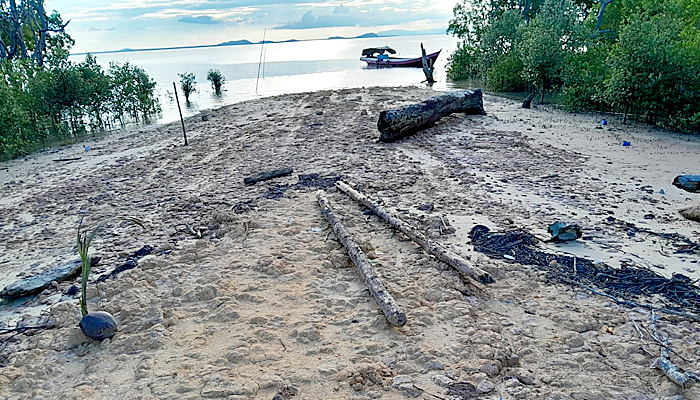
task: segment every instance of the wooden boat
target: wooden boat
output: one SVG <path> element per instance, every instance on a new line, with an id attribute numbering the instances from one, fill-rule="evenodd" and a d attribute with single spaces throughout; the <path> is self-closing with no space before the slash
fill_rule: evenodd
<path id="1" fill-rule="evenodd" d="M 392 54 L 396 54 L 396 51 L 387 46 L 380 47 L 364 49 L 360 60 L 366 62 L 369 67 L 407 67 L 422 68 L 422 57 L 412 58 L 408 58 L 390 57 L 387 53 Z M 437 52 L 427 55 L 428 62 L 433 64 L 442 50 L 437 51 Z"/>

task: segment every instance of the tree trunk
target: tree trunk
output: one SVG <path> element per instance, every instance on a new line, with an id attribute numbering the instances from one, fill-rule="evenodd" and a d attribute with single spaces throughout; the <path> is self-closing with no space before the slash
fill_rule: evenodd
<path id="1" fill-rule="evenodd" d="M 338 218 L 337 218 L 324 194 L 323 190 L 317 191 L 317 200 L 323 214 L 328 220 L 332 228 L 347 251 L 351 259 L 358 269 L 362 277 L 370 292 L 384 314 L 389 323 L 398 327 L 405 325 L 407 321 L 405 313 L 401 310 L 393 297 L 387 291 L 380 279 L 374 271 L 371 265 L 358 245 Z"/>
<path id="2" fill-rule="evenodd" d="M 527 97 L 522 104 L 521 108 L 528 109 L 532 108 L 531 107 L 531 103 L 536 93 L 536 90 L 533 90 Z"/>
<path id="3" fill-rule="evenodd" d="M 382 209 L 378 204 L 365 195 L 357 191 L 348 185 L 340 181 L 335 183 L 339 189 L 355 200 L 363 204 L 393 227 L 406 235 L 428 252 L 452 267 L 466 277 L 472 278 L 482 283 L 491 283 L 495 280 L 485 271 L 472 265 L 469 261 L 454 253 L 448 250 L 438 243 L 428 238 L 413 227 Z"/>
<path id="4" fill-rule="evenodd" d="M 442 118 L 456 112 L 477 115 L 484 115 L 483 103 L 481 89 L 473 90 L 468 90 L 449 92 L 431 98 L 420 103 L 406 106 L 393 110 L 382 111 L 379 116 L 378 129 L 381 133 L 379 138 L 379 142 L 389 142 L 430 127 Z"/>
<path id="5" fill-rule="evenodd" d="M 600 6 L 596 24 L 595 31 L 596 32 L 600 31 L 601 26 L 605 9 L 607 5 L 611 4 L 614 0 L 600 0 Z"/>

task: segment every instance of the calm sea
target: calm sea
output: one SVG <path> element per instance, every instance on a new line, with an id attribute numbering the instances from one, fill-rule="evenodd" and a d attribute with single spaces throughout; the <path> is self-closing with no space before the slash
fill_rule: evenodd
<path id="1" fill-rule="evenodd" d="M 445 68 L 447 58 L 457 48 L 457 38 L 445 35 L 427 35 L 364 39 L 340 39 L 266 44 L 227 46 L 187 49 L 145 51 L 99 54 L 96 60 L 106 69 L 111 61 L 128 62 L 142 67 L 157 83 L 157 89 L 163 112 L 159 122 L 170 122 L 178 119 L 177 106 L 174 100 L 172 82 L 179 82 L 178 73 L 191 72 L 196 75 L 197 92 L 192 95 L 190 105 L 186 106 L 180 92 L 184 115 L 189 116 L 203 110 L 257 98 L 289 93 L 368 86 L 391 86 L 420 85 L 425 78 L 421 68 L 368 68 L 359 59 L 362 49 L 387 45 L 397 50 L 397 57 L 416 57 L 421 54 L 420 47 L 421 42 L 428 53 L 443 49 L 435 65 L 436 90 L 443 90 L 450 87 L 446 79 Z M 227 81 L 222 94 L 217 97 L 206 78 L 208 69 L 219 69 Z M 71 56 L 71 61 L 80 62 L 85 56 Z"/>

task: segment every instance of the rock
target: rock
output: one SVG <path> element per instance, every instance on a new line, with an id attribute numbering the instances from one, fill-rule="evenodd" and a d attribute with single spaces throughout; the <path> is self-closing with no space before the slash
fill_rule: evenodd
<path id="1" fill-rule="evenodd" d="M 444 370 L 444 368 L 443 364 L 438 361 L 437 361 L 434 360 L 427 363 L 427 366 L 429 370 Z"/>
<path id="2" fill-rule="evenodd" d="M 407 376 L 403 375 L 398 375 L 393 378 L 392 383 L 392 387 L 397 388 L 401 385 L 405 384 L 409 384 L 411 383 L 411 379 Z"/>
<path id="3" fill-rule="evenodd" d="M 209 119 L 208 115 L 204 114 L 206 115 L 202 115 L 201 119 L 203 120 L 201 121 L 208 121 Z"/>
<path id="4" fill-rule="evenodd" d="M 489 380 L 482 380 L 477 384 L 476 389 L 477 393 L 482 394 L 490 393 L 494 391 L 495 389 L 495 384 Z"/>
<path id="5" fill-rule="evenodd" d="M 79 326 L 83 333 L 88 337 L 95 340 L 102 340 L 110 338 L 114 336 L 118 329 L 117 322 L 111 314 L 99 311 L 95 312 L 89 313 L 82 318 Z"/>
<path id="6" fill-rule="evenodd" d="M 59 282 L 77 276 L 81 269 L 81 261 L 77 260 L 49 270 L 36 275 L 13 283 L 5 287 L 0 293 L 0 297 L 9 298 L 14 298 L 26 296 L 40 292 L 51 285 L 54 281 Z"/>
<path id="7" fill-rule="evenodd" d="M 694 193 L 700 192 L 700 175 L 680 175 L 676 176 L 673 182 L 673 185 L 681 189 Z"/>
<path id="8" fill-rule="evenodd" d="M 548 227 L 548 231 L 553 237 L 554 241 L 565 241 L 576 240 L 582 236 L 582 231 L 580 226 L 575 224 L 570 224 L 563 222 L 555 222 Z"/>
<path id="9" fill-rule="evenodd" d="M 446 387 L 453 382 L 453 380 L 447 376 L 438 374 L 431 377 L 431 378 L 435 384 L 442 387 Z"/>

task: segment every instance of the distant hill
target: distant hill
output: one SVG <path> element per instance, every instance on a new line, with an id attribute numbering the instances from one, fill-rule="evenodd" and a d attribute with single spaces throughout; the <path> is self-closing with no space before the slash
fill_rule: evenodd
<path id="1" fill-rule="evenodd" d="M 150 48 L 137 49 L 125 48 L 119 50 L 92 52 L 90 54 L 102 54 L 127 52 L 150 51 L 163 50 L 186 49 L 211 47 L 247 45 L 261 44 L 263 42 L 251 42 L 248 40 L 243 39 L 241 40 L 234 40 L 212 45 L 198 45 L 174 47 Z M 399 36 L 409 36 L 435 34 L 445 34 L 445 29 L 433 29 L 431 30 L 417 31 L 397 30 L 393 30 L 376 33 L 367 33 L 352 37 L 334 36 L 324 40 L 358 39 L 373 38 Z M 282 41 L 265 41 L 266 44 L 279 43 L 287 43 L 303 41 L 306 40 L 289 39 Z M 75 53 L 74 55 L 84 55 L 89 53 Z M 317 39 L 306 39 L 309 40 L 319 40 Z"/>
<path id="2" fill-rule="evenodd" d="M 223 42 L 216 45 L 217 46 L 222 46 L 241 45 L 246 45 L 253 44 L 253 43 L 247 40 L 237 40 L 233 41 Z"/>

